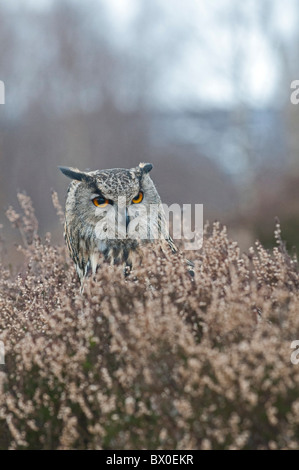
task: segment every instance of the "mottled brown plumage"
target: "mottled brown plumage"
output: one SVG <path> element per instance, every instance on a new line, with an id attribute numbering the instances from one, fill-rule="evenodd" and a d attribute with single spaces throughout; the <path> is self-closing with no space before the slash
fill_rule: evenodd
<path id="1" fill-rule="evenodd" d="M 91 171 L 83 171 L 73 168 L 60 167 L 61 171 L 73 180 L 70 185 L 67 194 L 65 214 L 65 238 L 71 257 L 75 263 L 78 274 L 82 283 L 86 275 L 90 272 L 94 274 L 103 263 L 118 264 L 124 264 L 125 273 L 129 272 L 136 259 L 142 260 L 142 248 L 145 243 L 159 243 L 163 251 L 169 249 L 173 254 L 178 250 L 169 234 L 164 212 L 160 197 L 151 178 L 148 174 L 153 165 L 141 163 L 137 167 L 129 169 L 114 169 Z"/>

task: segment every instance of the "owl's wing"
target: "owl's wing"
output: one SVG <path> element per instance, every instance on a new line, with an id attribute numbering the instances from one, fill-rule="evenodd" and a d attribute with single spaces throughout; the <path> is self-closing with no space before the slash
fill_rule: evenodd
<path id="1" fill-rule="evenodd" d="M 69 252 L 72 259 L 76 262 L 76 257 L 75 253 L 73 249 L 71 237 L 69 232 L 67 222 L 65 222 L 64 227 L 64 236 Z"/>
<path id="2" fill-rule="evenodd" d="M 178 251 L 179 251 L 170 235 L 166 238 L 166 241 L 172 252 L 173 253 L 178 253 Z M 194 277 L 195 272 L 194 271 L 194 263 L 190 260 L 185 258 L 185 262 L 187 266 L 187 269 L 191 277 Z"/>
<path id="3" fill-rule="evenodd" d="M 84 259 L 80 259 L 80 254 L 78 250 L 74 244 L 74 240 L 71 232 L 69 229 L 67 222 L 65 222 L 64 231 L 64 236 L 69 252 L 70 256 L 74 262 L 76 266 L 76 270 L 80 279 L 81 284 L 83 279 L 84 275 L 85 269 Z"/>
<path id="4" fill-rule="evenodd" d="M 175 244 L 172 238 L 170 236 L 166 238 L 166 240 L 172 252 L 173 253 L 177 253 L 178 251 L 178 249 Z"/>

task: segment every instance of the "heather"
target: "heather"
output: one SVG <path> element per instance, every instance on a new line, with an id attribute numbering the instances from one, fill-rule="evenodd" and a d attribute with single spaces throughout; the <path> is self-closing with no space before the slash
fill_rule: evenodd
<path id="1" fill-rule="evenodd" d="M 5 365 L 0 365 L 0 449 L 298 449 L 299 427 L 299 403 L 298 394 L 299 366 L 291 362 L 291 342 L 299 338 L 299 324 L 298 267 L 296 257 L 287 253 L 278 222 L 275 231 L 275 247 L 269 252 L 258 242 L 246 253 L 241 252 L 236 242 L 228 238 L 226 227 L 218 223 L 205 225 L 203 249 L 178 255 L 164 255 L 157 246 L 146 247 L 143 262 L 126 278 L 121 267 L 108 265 L 99 270 L 96 279 L 87 279 L 82 295 L 74 267 L 64 246 L 53 246 L 50 234 L 40 237 L 31 201 L 26 195 L 19 195 L 20 214 L 10 207 L 7 213 L 9 221 L 22 235 L 22 245 L 17 249 L 22 252 L 24 261 L 17 273 L 6 266 L 4 256 L 0 268 L 0 338 L 5 346 Z M 195 279 L 190 278 L 183 260 L 185 256 L 191 256 L 195 264 Z M 55 193 L 53 201 L 61 221 L 64 217 Z"/>

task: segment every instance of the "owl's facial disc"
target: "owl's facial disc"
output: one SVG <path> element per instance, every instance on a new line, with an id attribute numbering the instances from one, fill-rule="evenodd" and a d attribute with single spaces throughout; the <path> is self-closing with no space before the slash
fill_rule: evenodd
<path id="1" fill-rule="evenodd" d="M 96 237 L 101 240 L 106 239 L 121 239 L 138 238 L 137 232 L 140 219 L 145 220 L 146 213 L 146 209 L 143 203 L 143 192 L 139 191 L 135 197 L 127 205 L 127 200 L 126 196 L 120 196 L 112 201 L 104 196 L 92 194 L 90 204 L 92 204 L 94 211 L 93 223 L 94 223 Z"/>
<path id="2" fill-rule="evenodd" d="M 144 232 L 146 228 L 150 224 L 149 217 L 151 206 L 159 201 L 159 197 L 151 179 L 147 174 L 151 167 L 151 164 L 129 169 L 118 169 L 104 170 L 88 173 L 89 179 L 86 181 L 79 182 L 80 188 L 76 196 L 82 195 L 82 199 L 78 199 L 78 202 L 82 208 L 82 214 L 86 209 L 85 216 L 85 223 L 95 230 L 96 238 L 103 240 L 112 239 L 116 239 L 145 238 L 138 235 L 141 226 Z"/>

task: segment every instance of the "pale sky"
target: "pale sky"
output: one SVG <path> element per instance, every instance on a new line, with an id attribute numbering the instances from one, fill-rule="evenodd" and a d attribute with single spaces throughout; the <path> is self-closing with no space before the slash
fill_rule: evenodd
<path id="1" fill-rule="evenodd" d="M 233 0 L 218 0 L 214 2 L 207 0 L 161 0 L 163 6 L 170 18 L 176 17 L 177 21 L 184 23 L 195 31 L 194 38 L 190 33 L 190 39 L 183 58 L 168 83 L 167 91 L 169 99 L 177 102 L 199 100 L 204 103 L 226 106 L 243 95 L 245 101 L 249 99 L 255 106 L 264 106 L 272 99 L 279 76 L 278 66 L 275 55 L 259 22 L 258 10 L 260 1 L 250 0 L 245 1 L 247 13 L 245 21 L 249 23 L 245 27 L 236 23 L 232 31 L 230 15 L 234 13 L 237 2 Z M 272 27 L 281 37 L 291 38 L 298 25 L 298 0 L 272 0 L 271 9 L 273 13 L 272 22 Z M 130 31 L 130 25 L 138 8 L 138 0 L 107 0 L 114 19 L 116 27 L 124 31 Z M 230 76 L 237 68 L 234 63 L 235 53 L 240 55 L 239 65 L 242 71 L 234 77 Z M 196 33 L 197 25 L 202 29 Z M 202 52 L 206 49 L 207 53 Z"/>
<path id="2" fill-rule="evenodd" d="M 240 2 L 235 0 L 218 0 L 214 2 L 210 0 L 160 0 L 167 24 L 165 31 L 170 24 L 174 31 L 182 29 L 190 32 L 181 56 L 173 64 L 162 80 L 161 87 L 164 91 L 160 94 L 163 104 L 174 103 L 174 107 L 196 102 L 209 105 L 226 106 L 237 100 L 243 99 L 255 106 L 265 106 L 272 99 L 279 77 L 277 60 L 273 51 L 273 45 L 269 44 L 268 37 L 260 23 L 260 7 L 267 2 L 256 0 L 245 0 L 240 11 L 241 16 L 236 16 L 235 22 L 231 21 L 238 12 Z M 97 1 L 107 7 L 114 29 L 115 41 L 126 41 L 130 36 L 134 19 L 141 4 L 141 0 L 95 0 L 91 5 L 96 5 Z M 271 29 L 286 40 L 295 31 L 298 23 L 298 0 L 272 0 L 269 14 L 272 13 Z M 33 5 L 38 8 L 43 8 L 52 0 L 15 0 L 11 6 L 26 5 Z"/>

